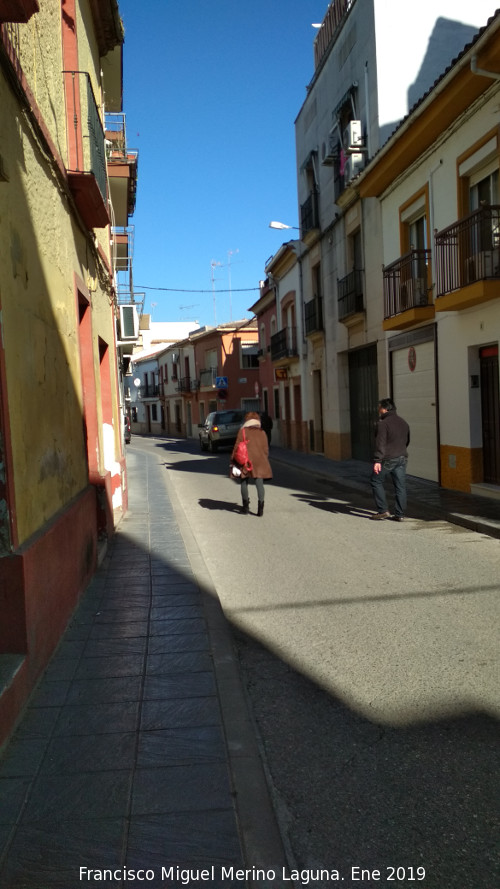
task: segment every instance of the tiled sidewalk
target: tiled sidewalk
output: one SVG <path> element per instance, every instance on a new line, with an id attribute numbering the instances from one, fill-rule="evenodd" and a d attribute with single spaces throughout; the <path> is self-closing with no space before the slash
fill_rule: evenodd
<path id="1" fill-rule="evenodd" d="M 0 764 L 0 886 L 4 889 L 72 889 L 104 884 L 79 868 L 121 870 L 123 879 L 106 879 L 105 886 L 178 885 L 161 879 L 161 867 L 206 868 L 214 865 L 243 866 L 240 832 L 211 645 L 204 592 L 195 578 L 176 519 L 157 462 L 129 454 L 130 511 L 122 522 L 104 562 L 79 607 Z M 155 871 L 154 882 L 126 879 L 124 868 Z"/>

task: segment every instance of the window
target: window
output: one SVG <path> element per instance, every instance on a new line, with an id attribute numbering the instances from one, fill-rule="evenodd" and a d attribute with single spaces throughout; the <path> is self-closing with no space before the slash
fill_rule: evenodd
<path id="1" fill-rule="evenodd" d="M 152 404 L 151 408 L 152 414 L 152 419 L 153 421 L 157 421 L 157 406 L 156 404 Z"/>
<path id="2" fill-rule="evenodd" d="M 276 419 L 280 419 L 280 408 L 279 389 L 277 386 L 274 390 L 274 415 Z"/>
<path id="3" fill-rule="evenodd" d="M 313 267 L 312 272 L 313 296 L 320 298 L 322 293 L 321 268 L 321 264 L 319 263 Z"/>
<path id="4" fill-rule="evenodd" d="M 246 369 L 259 368 L 258 353 L 258 343 L 252 342 L 249 343 L 241 342 L 240 346 L 241 352 L 241 368 Z"/>
<path id="5" fill-rule="evenodd" d="M 498 169 L 494 169 L 486 175 L 478 174 L 482 176 L 478 181 L 474 181 L 476 177 L 471 177 L 469 182 L 470 192 L 470 207 L 471 211 L 478 209 L 481 205 L 488 204 L 490 205 L 498 203 Z"/>
<path id="6" fill-rule="evenodd" d="M 212 368 L 216 370 L 218 366 L 217 353 L 217 349 L 214 349 L 205 351 L 205 368 L 208 369 Z"/>
<path id="7" fill-rule="evenodd" d="M 264 323 L 262 323 L 260 329 L 260 336 L 259 340 L 260 342 L 260 347 L 263 353 L 265 353 L 267 343 L 266 340 L 266 328 Z"/>
<path id="8" fill-rule="evenodd" d="M 362 243 L 361 232 L 359 229 L 348 238 L 348 247 L 350 255 L 350 263 L 352 270 L 359 271 L 363 269 L 362 248 Z"/>
<path id="9" fill-rule="evenodd" d="M 430 260 L 429 239 L 429 214 L 428 210 L 429 198 L 428 188 L 425 187 L 402 206 L 400 210 L 400 235 L 402 256 L 400 271 L 399 290 L 400 306 L 402 310 L 419 305 L 426 305 L 429 299 L 430 275 L 429 264 Z"/>
<path id="10" fill-rule="evenodd" d="M 410 249 L 419 250 L 427 250 L 427 227 L 425 214 L 409 224 L 409 239 Z"/>

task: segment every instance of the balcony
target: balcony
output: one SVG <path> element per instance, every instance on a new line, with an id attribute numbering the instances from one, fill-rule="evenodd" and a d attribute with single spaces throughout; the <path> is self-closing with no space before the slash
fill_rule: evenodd
<path id="1" fill-rule="evenodd" d="M 302 237 L 304 237 L 308 232 L 319 229 L 318 194 L 316 190 L 312 190 L 308 198 L 300 208 L 300 215 L 301 223 L 300 228 Z"/>
<path id="2" fill-rule="evenodd" d="M 106 156 L 111 200 L 115 217 L 116 225 L 126 227 L 128 223 L 128 218 L 133 215 L 135 209 L 137 185 L 138 152 L 127 148 L 125 117 L 123 113 L 106 114 Z"/>
<path id="3" fill-rule="evenodd" d="M 188 395 L 200 388 L 200 382 L 197 380 L 190 377 L 184 377 L 178 380 L 177 391 L 184 395 Z"/>
<path id="4" fill-rule="evenodd" d="M 138 394 L 141 399 L 158 398 L 159 394 L 159 387 L 158 383 L 153 384 L 149 383 L 141 385 L 138 390 Z"/>
<path id="5" fill-rule="evenodd" d="M 333 42 L 337 38 L 348 12 L 353 4 L 354 0 L 332 0 L 329 5 L 320 29 L 314 43 L 314 53 L 315 69 L 317 69 Z"/>
<path id="6" fill-rule="evenodd" d="M 435 238 L 437 275 L 436 279 L 436 311 L 455 311 L 469 308 L 498 297 L 499 293 L 500 265 L 500 206 L 490 206 L 482 207 L 437 234 Z"/>
<path id="7" fill-rule="evenodd" d="M 295 359 L 298 355 L 297 344 L 296 327 L 288 327 L 282 329 L 271 337 L 271 361 L 281 361 L 284 359 Z"/>
<path id="8" fill-rule="evenodd" d="M 133 254 L 134 228 L 133 225 L 128 227 L 113 227 L 112 230 L 113 251 L 115 267 L 115 271 L 130 273 Z"/>
<path id="9" fill-rule="evenodd" d="M 216 368 L 208 368 L 200 371 L 199 388 L 204 389 L 215 389 L 216 379 L 218 373 Z"/>
<path id="10" fill-rule="evenodd" d="M 32 15 L 39 12 L 39 4 L 38 0 L 0 0 L 0 23 L 8 22 L 11 23 L 27 23 Z"/>
<path id="11" fill-rule="evenodd" d="M 345 323 L 356 320 L 359 315 L 363 313 L 364 309 L 363 276 L 363 272 L 359 269 L 355 269 L 343 278 L 338 280 L 337 284 L 338 298 L 338 320 Z"/>
<path id="12" fill-rule="evenodd" d="M 384 315 L 383 330 L 401 330 L 427 320 L 434 318 L 435 309 L 430 299 L 430 250 L 412 250 L 395 262 L 383 268 L 384 304 Z"/>
<path id="13" fill-rule="evenodd" d="M 79 212 L 88 230 L 108 226 L 110 221 L 107 206 L 107 196 L 104 133 L 89 74 L 85 72 L 75 71 L 63 71 L 68 127 L 68 150 L 67 167 L 68 183 Z"/>
<path id="14" fill-rule="evenodd" d="M 323 301 L 322 297 L 314 296 L 314 298 L 305 304 L 304 309 L 305 331 L 308 336 L 312 335 L 316 333 L 322 332 L 324 328 L 323 323 Z"/>

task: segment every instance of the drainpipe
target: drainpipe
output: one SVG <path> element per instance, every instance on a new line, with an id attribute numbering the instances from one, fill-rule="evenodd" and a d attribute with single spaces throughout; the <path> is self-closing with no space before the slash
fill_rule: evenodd
<path id="1" fill-rule="evenodd" d="M 477 56 L 475 55 L 471 57 L 470 69 L 473 74 L 482 76 L 490 78 L 496 80 L 500 80 L 500 73 L 496 72 L 488 71 L 477 66 Z"/>
<path id="2" fill-rule="evenodd" d="M 370 121 L 370 112 L 369 89 L 368 66 L 368 61 L 365 65 L 364 77 L 365 89 L 366 124 L 366 141 L 367 159 L 369 160 L 371 157 Z"/>

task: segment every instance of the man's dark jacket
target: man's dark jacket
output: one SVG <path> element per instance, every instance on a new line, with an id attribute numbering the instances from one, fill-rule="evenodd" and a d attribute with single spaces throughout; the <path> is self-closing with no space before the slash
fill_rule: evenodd
<path id="1" fill-rule="evenodd" d="M 410 441 L 410 431 L 408 423 L 401 417 L 400 418 L 394 409 L 381 416 L 377 424 L 374 457 L 374 462 L 381 462 L 385 459 L 404 456 L 407 457 L 407 447 Z"/>

